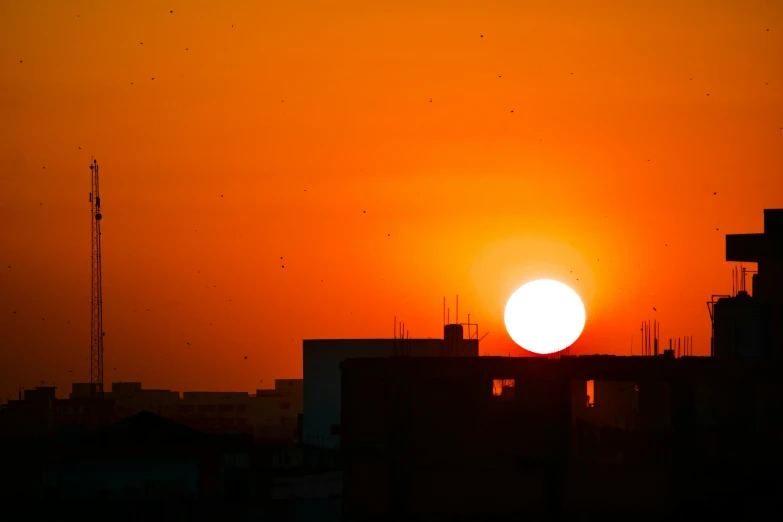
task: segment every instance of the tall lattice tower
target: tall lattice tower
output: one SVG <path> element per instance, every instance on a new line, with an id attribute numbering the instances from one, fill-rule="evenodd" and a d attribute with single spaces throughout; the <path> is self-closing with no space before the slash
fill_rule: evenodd
<path id="1" fill-rule="evenodd" d="M 90 198 L 92 213 L 92 270 L 91 317 L 90 367 L 90 381 L 93 398 L 99 398 L 103 396 L 103 379 L 104 375 L 103 360 L 104 347 L 103 342 L 102 315 L 102 292 L 100 230 L 100 224 L 102 217 L 100 207 L 99 184 L 99 171 L 97 160 L 93 160 L 93 164 L 90 165 L 92 182 L 92 190 L 90 194 Z"/>

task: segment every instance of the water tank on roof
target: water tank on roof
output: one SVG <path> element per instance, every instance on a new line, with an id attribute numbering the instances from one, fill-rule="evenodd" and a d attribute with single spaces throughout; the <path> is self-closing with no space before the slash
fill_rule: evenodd
<path id="1" fill-rule="evenodd" d="M 449 324 L 444 327 L 444 340 L 451 343 L 455 342 L 464 338 L 464 330 L 462 325 L 458 324 Z"/>

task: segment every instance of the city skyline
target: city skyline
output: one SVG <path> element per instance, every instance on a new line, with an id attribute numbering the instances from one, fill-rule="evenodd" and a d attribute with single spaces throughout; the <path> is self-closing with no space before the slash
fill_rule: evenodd
<path id="1" fill-rule="evenodd" d="M 338 9 L 319 4 L 251 5 L 236 2 L 166 5 L 149 1 L 130 7 L 72 2 L 40 6 L 21 2 L 2 6 L 0 170 L 0 401 L 43 380 L 65 389 L 89 377 L 89 157 L 101 163 L 105 381 L 141 381 L 151 387 L 185 390 L 253 390 L 281 378 L 301 378 L 303 339 L 392 337 L 392 317 L 404 320 L 414 338 L 441 336 L 441 298 L 460 294 L 461 310 L 491 334 L 481 342 L 481 353 L 523 355 L 502 326 L 504 301 L 523 283 L 540 276 L 560 280 L 578 292 L 587 307 L 587 326 L 571 352 L 625 354 L 640 347 L 639 322 L 659 320 L 662 338 L 694 336 L 694 355 L 709 355 L 709 296 L 731 292 L 733 263 L 724 262 L 725 234 L 763 232 L 763 208 L 781 208 L 783 144 L 783 7 L 760 3 L 636 3 L 632 6 L 431 4 L 355 4 Z"/>

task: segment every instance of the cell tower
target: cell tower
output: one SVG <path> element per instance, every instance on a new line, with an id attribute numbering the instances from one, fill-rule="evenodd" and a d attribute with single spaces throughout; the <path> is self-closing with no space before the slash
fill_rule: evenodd
<path id="1" fill-rule="evenodd" d="M 104 352 L 102 322 L 102 292 L 100 230 L 100 224 L 102 217 L 100 207 L 99 184 L 99 171 L 97 160 L 92 160 L 94 164 L 90 165 L 92 182 L 92 190 L 90 194 L 90 198 L 92 213 L 92 277 L 91 310 L 90 377 L 91 391 L 93 398 L 103 398 L 103 353 Z"/>

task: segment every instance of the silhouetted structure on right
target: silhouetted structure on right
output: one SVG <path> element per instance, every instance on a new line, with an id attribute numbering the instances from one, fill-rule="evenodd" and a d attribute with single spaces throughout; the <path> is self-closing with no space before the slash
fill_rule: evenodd
<path id="1" fill-rule="evenodd" d="M 758 269 L 752 276 L 750 294 L 745 290 L 745 272 L 743 271 L 736 293 L 732 296 L 715 296 L 709 304 L 713 323 L 712 355 L 718 357 L 757 356 L 780 357 L 782 352 L 778 349 L 783 342 L 783 209 L 764 209 L 764 233 L 746 234 L 731 234 L 726 236 L 726 260 L 740 262 L 758 262 Z"/>

